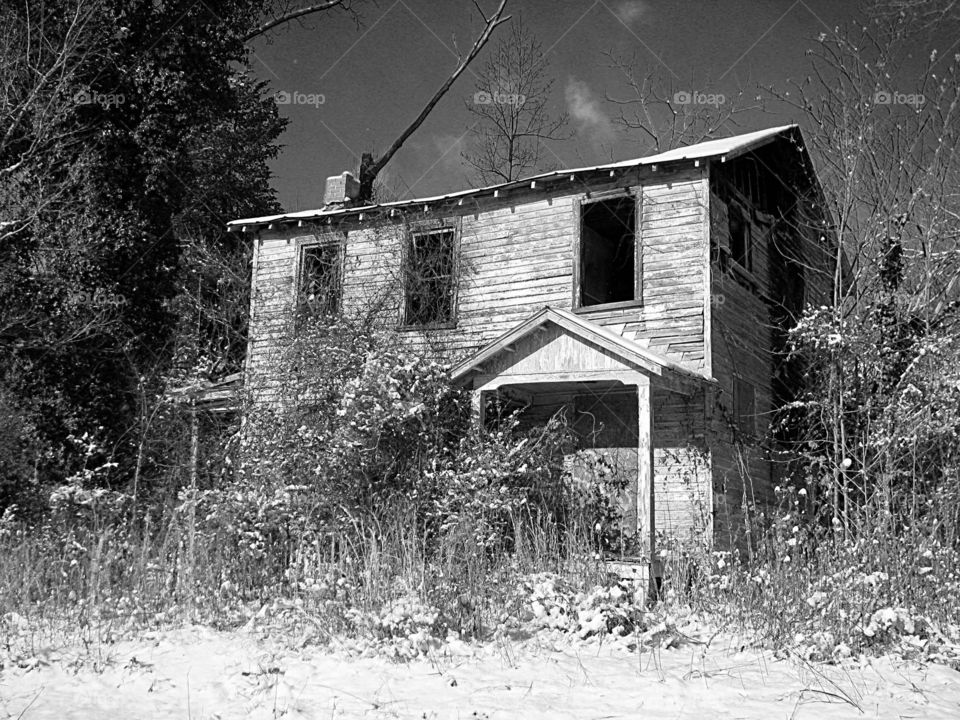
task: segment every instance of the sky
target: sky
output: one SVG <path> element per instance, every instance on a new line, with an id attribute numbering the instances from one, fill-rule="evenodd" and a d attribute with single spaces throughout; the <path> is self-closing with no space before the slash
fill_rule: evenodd
<path id="1" fill-rule="evenodd" d="M 859 19 L 856 0 L 509 0 L 506 13 L 520 17 L 542 44 L 554 84 L 550 105 L 555 113 L 569 113 L 571 137 L 548 145 L 545 160 L 553 167 L 575 167 L 643 156 L 640 135 L 615 123 L 619 108 L 609 99 L 630 97 L 621 71 L 611 67 L 610 55 L 630 60 L 641 72 L 657 72 L 676 89 L 732 97 L 741 89 L 752 99 L 761 85 L 787 89 L 789 82 L 801 80 L 809 71 L 808 51 L 815 46 L 817 36 Z M 342 11 L 328 12 L 277 31 L 253 43 L 252 66 L 255 75 L 291 102 L 280 106 L 281 115 L 291 120 L 281 140 L 283 150 L 271 167 L 279 201 L 287 212 L 321 207 L 325 177 L 349 170 L 356 173 L 361 152 L 380 153 L 398 136 L 457 65 L 459 48 L 465 54 L 484 24 L 472 0 L 354 0 L 359 22 Z M 473 97 L 476 70 L 497 43 L 498 33 L 381 173 L 380 177 L 397 197 L 424 197 L 470 187 L 474 179 L 460 157 L 475 119 L 465 106 Z M 786 109 L 767 106 L 767 111 L 746 114 L 737 130 L 745 132 L 800 120 Z M 493 13 L 497 0 L 476 0 L 486 13 Z"/>

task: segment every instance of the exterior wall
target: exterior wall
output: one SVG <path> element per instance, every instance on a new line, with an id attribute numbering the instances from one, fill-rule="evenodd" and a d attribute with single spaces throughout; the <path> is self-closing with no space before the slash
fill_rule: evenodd
<path id="1" fill-rule="evenodd" d="M 709 345 L 711 349 L 713 374 L 718 384 L 707 401 L 707 423 L 713 460 L 714 510 L 714 534 L 719 547 L 729 548 L 741 545 L 752 530 L 750 508 L 767 506 L 775 502 L 774 486 L 783 470 L 783 457 L 772 441 L 771 422 L 775 408 L 790 398 L 784 398 L 774 379 L 779 376 L 796 390 L 802 383 L 802 376 L 787 377 L 781 353 L 792 320 L 806 305 L 825 302 L 830 290 L 829 257 L 807 219 L 801 218 L 796 209 L 804 205 L 793 198 L 778 210 L 781 222 L 752 206 L 744 197 L 737 197 L 752 236 L 752 267 L 748 272 L 729 257 L 728 203 L 712 191 L 710 197 L 711 253 L 711 300 Z M 749 383 L 755 390 L 754 432 L 745 434 L 736 429 L 734 386 L 736 380 Z M 802 267 L 799 281 L 791 280 L 786 258 Z"/>
<path id="2" fill-rule="evenodd" d="M 370 314 L 389 326 L 398 326 L 402 301 L 401 260 L 402 244 L 407 226 L 453 224 L 459 226 L 459 277 L 455 327 L 425 331 L 400 328 L 413 345 L 426 346 L 452 362 L 483 346 L 546 305 L 569 310 L 574 306 L 573 280 L 580 203 L 587 191 L 547 196 L 532 194 L 480 208 L 459 207 L 454 214 L 412 216 L 405 221 L 384 220 L 341 226 L 340 230 L 293 227 L 262 231 L 256 250 L 248 377 L 266 386 L 279 348 L 291 337 L 298 247 L 327 237 L 344 241 L 343 306 L 347 315 Z M 583 315 L 699 371 L 705 371 L 704 320 L 707 274 L 703 266 L 706 244 L 706 177 L 700 169 L 637 175 L 618 184 L 628 186 L 640 197 L 639 244 L 643 270 L 641 301 L 615 310 L 583 309 Z M 595 183 L 589 187 L 590 194 L 609 190 L 617 185 Z"/>
<path id="3" fill-rule="evenodd" d="M 612 309 L 583 308 L 579 311 L 585 318 L 609 328 L 697 371 L 709 376 L 710 370 L 704 337 L 708 274 L 705 264 L 709 223 L 707 212 L 708 187 L 705 174 L 699 169 L 691 168 L 685 171 L 651 176 L 642 188 L 639 227 L 641 262 L 641 302 L 635 307 Z"/>
<path id="4" fill-rule="evenodd" d="M 723 547 L 733 546 L 745 531 L 744 507 L 757 501 L 768 502 L 772 500 L 772 481 L 771 466 L 765 448 L 757 441 L 765 436 L 772 406 L 771 368 L 773 363 L 771 315 L 761 296 L 768 292 L 765 272 L 770 263 L 766 243 L 756 242 L 753 249 L 753 273 L 746 273 L 729 260 L 724 271 L 718 258 L 720 248 L 729 248 L 728 207 L 715 193 L 711 198 L 711 238 L 715 248 L 711 282 L 711 340 L 714 376 L 720 385 L 708 402 L 713 449 L 714 487 L 716 499 L 715 522 L 718 543 Z M 734 429 L 735 424 L 733 395 L 735 377 L 748 382 L 755 389 L 756 431 L 753 437 L 740 436 Z M 762 237 L 760 229 L 751 218 L 747 218 L 754 239 Z"/>
<path id="5" fill-rule="evenodd" d="M 711 545 L 712 517 L 711 454 L 706 445 L 706 430 L 704 408 L 704 390 L 687 396 L 653 385 L 653 448 L 655 507 L 655 525 L 659 547 L 672 550 L 703 547 Z"/>

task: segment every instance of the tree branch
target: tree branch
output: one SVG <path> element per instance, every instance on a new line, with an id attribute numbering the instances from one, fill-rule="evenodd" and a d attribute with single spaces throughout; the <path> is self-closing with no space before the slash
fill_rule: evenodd
<path id="1" fill-rule="evenodd" d="M 488 41 L 497 25 L 510 20 L 511 16 L 501 17 L 508 0 L 502 0 L 494 14 L 488 18 L 484 16 L 485 24 L 484 29 L 473 45 L 469 53 L 427 103 L 414 121 L 408 126 L 379 159 L 373 160 L 372 156 L 365 154 L 361 161 L 360 174 L 360 194 L 358 200 L 362 203 L 369 202 L 372 198 L 373 183 L 378 174 L 405 142 L 423 123 L 431 111 Z"/>
<path id="2" fill-rule="evenodd" d="M 345 0 L 330 0 L 290 11 L 263 24 L 243 37 L 243 42 L 248 42 L 257 37 L 282 24 L 305 16 L 311 14 L 328 10 L 338 6 L 342 6 Z"/>

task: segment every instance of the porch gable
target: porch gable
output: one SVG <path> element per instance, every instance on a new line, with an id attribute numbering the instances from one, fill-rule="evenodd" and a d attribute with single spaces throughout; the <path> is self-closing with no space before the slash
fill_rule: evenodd
<path id="1" fill-rule="evenodd" d="M 595 380 L 616 380 L 630 385 L 648 381 L 655 375 L 663 384 L 689 387 L 689 382 L 706 379 L 667 358 L 568 311 L 545 307 L 453 368 L 451 374 L 454 381 L 465 383 L 472 381 L 473 389 L 492 390 L 501 385 L 543 382 L 583 382 Z"/>

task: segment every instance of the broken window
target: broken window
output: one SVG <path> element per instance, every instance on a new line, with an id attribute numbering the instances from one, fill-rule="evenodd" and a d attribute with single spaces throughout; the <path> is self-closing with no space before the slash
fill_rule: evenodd
<path id="1" fill-rule="evenodd" d="M 298 312 L 300 319 L 323 319 L 335 316 L 340 311 L 341 287 L 341 247 L 339 243 L 332 242 L 306 246 L 301 249 Z"/>
<path id="2" fill-rule="evenodd" d="M 451 227 L 437 230 L 416 232 L 409 235 L 404 264 L 404 308 L 403 325 L 424 326 L 451 323 L 454 318 L 455 292 L 455 232 Z"/>
<path id="3" fill-rule="evenodd" d="M 587 203 L 582 206 L 579 256 L 579 305 L 585 307 L 609 303 L 630 301 L 638 299 L 638 284 L 636 234 L 636 203 L 632 195 Z"/>
<path id="4" fill-rule="evenodd" d="M 754 436 L 756 428 L 755 388 L 751 384 L 739 378 L 734 378 L 733 396 L 734 414 L 736 425 L 740 432 L 748 436 Z"/>
<path id="5" fill-rule="evenodd" d="M 728 213 L 728 221 L 731 255 L 734 261 L 746 270 L 752 270 L 752 246 L 751 226 L 740 209 L 736 206 L 731 204 Z"/>

